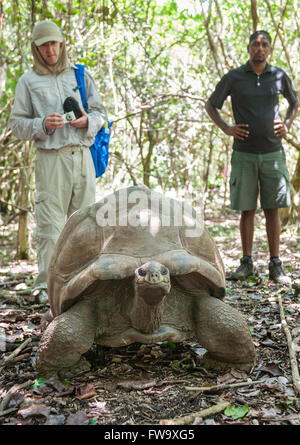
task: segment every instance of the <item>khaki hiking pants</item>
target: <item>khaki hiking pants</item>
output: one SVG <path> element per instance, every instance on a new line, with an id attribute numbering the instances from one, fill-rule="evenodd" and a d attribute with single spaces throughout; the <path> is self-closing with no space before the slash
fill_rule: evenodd
<path id="1" fill-rule="evenodd" d="M 47 288 L 47 273 L 54 247 L 67 219 L 74 211 L 87 206 L 95 202 L 95 192 L 96 182 L 94 165 L 89 148 L 76 146 L 62 148 L 58 150 L 52 150 L 38 149 L 36 156 L 35 174 L 36 186 L 35 214 L 36 222 L 36 230 L 35 234 L 38 265 L 38 274 L 36 278 L 34 288 Z"/>

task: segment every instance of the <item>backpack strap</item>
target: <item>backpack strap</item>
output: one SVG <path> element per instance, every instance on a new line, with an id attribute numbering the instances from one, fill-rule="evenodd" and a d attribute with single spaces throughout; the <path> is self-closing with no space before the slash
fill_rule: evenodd
<path id="1" fill-rule="evenodd" d="M 88 110 L 88 107 L 86 99 L 85 87 L 84 76 L 85 65 L 77 64 L 74 65 L 78 68 L 74 70 L 77 82 L 77 88 L 79 89 L 83 106 L 87 114 Z"/>

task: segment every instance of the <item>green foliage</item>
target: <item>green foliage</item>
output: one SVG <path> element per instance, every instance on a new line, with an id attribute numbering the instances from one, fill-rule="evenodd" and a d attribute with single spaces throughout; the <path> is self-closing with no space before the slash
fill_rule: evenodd
<path id="1" fill-rule="evenodd" d="M 176 344 L 172 342 L 166 341 L 165 341 L 161 343 L 161 348 L 166 349 L 170 349 L 172 350 L 176 348 Z"/>
<path id="2" fill-rule="evenodd" d="M 86 64 L 93 74 L 101 96 L 113 125 L 111 144 L 111 163 L 101 183 L 113 189 L 132 183 L 141 183 L 178 193 L 206 191 L 208 195 L 224 195 L 224 204 L 228 196 L 228 177 L 224 172 L 229 166 L 232 141 L 212 124 L 205 111 L 204 104 L 222 74 L 246 61 L 248 39 L 253 27 L 250 0 L 245 1 L 224 0 L 213 2 L 193 0 L 182 2 L 175 0 L 118 0 L 114 1 L 40 0 L 34 2 L 6 0 L 4 4 L 5 21 L 1 40 L 0 63 L 6 64 L 6 87 L 0 99 L 1 108 L 0 121 L 0 137 L 3 148 L 0 166 L 16 166 L 15 170 L 4 173 L 3 200 L 13 203 L 17 201 L 17 189 L 22 158 L 14 155 L 20 152 L 20 144 L 13 154 L 9 148 L 14 139 L 8 130 L 8 119 L 18 78 L 31 64 L 30 40 L 33 26 L 36 21 L 48 18 L 54 20 L 64 31 L 70 60 Z M 283 67 L 293 79 L 298 79 L 300 70 L 297 57 L 300 47 L 299 33 L 292 0 L 287 0 L 284 17 L 280 0 L 275 0 L 272 4 L 272 16 L 265 2 L 258 2 L 259 26 L 268 29 L 275 40 L 272 63 Z M 229 122 L 233 120 L 228 100 L 224 106 L 224 119 Z M 287 157 L 292 172 L 298 158 L 295 153 Z M 297 120 L 292 127 L 291 137 L 296 139 L 299 124 Z"/>
<path id="3" fill-rule="evenodd" d="M 234 420 L 236 420 L 242 418 L 248 413 L 249 409 L 248 405 L 238 406 L 233 405 L 226 408 L 224 412 L 225 415 L 232 418 Z"/>
<path id="4" fill-rule="evenodd" d="M 36 389 L 40 387 L 45 386 L 46 379 L 44 378 L 36 378 L 32 386 L 31 385 L 31 389 Z"/>

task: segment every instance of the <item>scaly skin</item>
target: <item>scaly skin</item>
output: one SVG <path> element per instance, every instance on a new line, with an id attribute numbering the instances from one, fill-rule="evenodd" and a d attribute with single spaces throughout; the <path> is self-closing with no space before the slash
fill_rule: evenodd
<path id="1" fill-rule="evenodd" d="M 245 367 L 250 369 L 255 363 L 256 356 L 254 347 L 249 329 L 241 313 L 220 300 L 207 296 L 203 296 L 195 301 L 195 310 L 194 315 L 195 331 L 199 342 L 204 348 L 208 350 L 207 359 L 211 358 L 212 367 L 214 362 L 229 363 L 241 369 Z"/>
<path id="2" fill-rule="evenodd" d="M 65 368 L 76 367 L 80 361 L 81 355 L 87 351 L 92 346 L 96 332 L 97 318 L 95 314 L 94 305 L 92 301 L 82 301 L 73 306 L 66 312 L 55 318 L 48 326 L 42 337 L 37 354 L 36 363 L 36 367 L 39 374 L 44 377 L 49 377 Z"/>

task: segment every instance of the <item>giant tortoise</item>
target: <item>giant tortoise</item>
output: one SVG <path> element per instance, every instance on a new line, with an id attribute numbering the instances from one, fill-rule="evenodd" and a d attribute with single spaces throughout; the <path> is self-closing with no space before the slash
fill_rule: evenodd
<path id="1" fill-rule="evenodd" d="M 93 343 L 113 347 L 124 346 L 134 342 L 149 344 L 165 341 L 180 342 L 195 336 L 200 345 L 208 350 L 206 354 L 211 363 L 249 370 L 255 362 L 255 352 L 250 333 L 241 313 L 224 302 L 225 290 L 225 281 L 223 264 L 217 248 L 194 208 L 141 186 L 121 189 L 98 202 L 73 214 L 67 222 L 56 245 L 49 270 L 48 287 L 50 305 L 53 319 L 43 334 L 37 353 L 37 370 L 40 375 L 49 376 L 54 373 L 75 372 L 85 368 L 86 360 L 81 356 L 90 349 Z"/>

